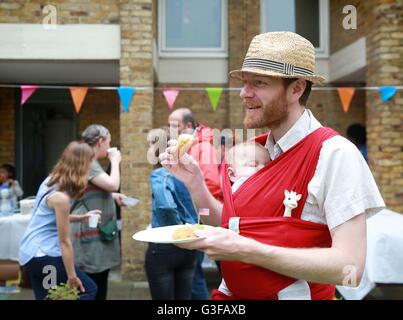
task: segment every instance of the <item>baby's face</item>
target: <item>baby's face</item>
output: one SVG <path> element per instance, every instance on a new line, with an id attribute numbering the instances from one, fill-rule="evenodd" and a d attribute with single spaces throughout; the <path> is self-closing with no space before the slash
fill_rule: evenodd
<path id="1" fill-rule="evenodd" d="M 268 152 L 262 148 L 256 147 L 252 145 L 246 145 L 248 146 L 243 146 L 236 150 L 233 163 L 229 166 L 228 171 L 229 176 L 231 181 L 233 182 L 243 177 L 248 178 L 257 172 L 265 166 L 270 160 Z"/>

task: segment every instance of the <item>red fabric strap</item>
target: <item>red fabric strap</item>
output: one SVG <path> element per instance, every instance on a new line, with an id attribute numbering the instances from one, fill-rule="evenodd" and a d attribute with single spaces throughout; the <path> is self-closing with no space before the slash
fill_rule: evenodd
<path id="1" fill-rule="evenodd" d="M 224 206 L 222 217 L 222 226 L 228 228 L 230 217 L 240 217 L 240 234 L 266 244 L 284 247 L 297 248 L 330 247 L 332 242 L 328 226 L 306 221 L 300 219 L 308 193 L 308 185 L 314 175 L 323 142 L 338 134 L 334 130 L 327 128 L 319 128 L 274 160 L 269 163 L 261 170 L 250 178 L 232 195 L 231 186 L 228 177 L 223 177 Z M 229 289 L 238 299 L 277 299 L 277 293 L 297 280 L 279 274 L 263 268 L 235 261 L 223 261 L 221 265 L 224 278 Z M 284 217 L 284 190 L 293 191 L 302 196 L 298 203 L 298 207 L 292 210 L 292 217 Z M 319 284 L 310 284 L 312 299 L 333 299 L 334 286 Z M 267 134 L 254 139 L 264 145 L 267 139 Z"/>

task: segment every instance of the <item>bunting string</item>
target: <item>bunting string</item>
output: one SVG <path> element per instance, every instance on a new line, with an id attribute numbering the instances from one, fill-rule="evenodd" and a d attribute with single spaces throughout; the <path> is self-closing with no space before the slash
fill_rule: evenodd
<path id="1" fill-rule="evenodd" d="M 112 90 L 117 92 L 119 96 L 123 112 L 129 112 L 131 101 L 137 92 L 147 92 L 161 91 L 167 103 L 169 109 L 172 109 L 178 96 L 181 91 L 202 91 L 207 93 L 213 111 L 216 111 L 222 92 L 227 91 L 234 91 L 238 92 L 243 88 L 237 87 L 184 87 L 180 88 L 160 87 L 143 87 L 121 86 L 91 86 L 93 87 L 81 86 L 51 85 L 27 85 L 5 84 L 0 84 L 0 88 L 21 88 L 21 106 L 24 105 L 37 89 L 69 89 L 72 97 L 73 103 L 77 113 L 79 113 L 85 98 L 89 89 L 94 90 Z M 354 95 L 356 91 L 379 91 L 380 97 L 383 102 L 391 101 L 398 91 L 403 89 L 403 86 L 383 86 L 349 87 L 333 87 L 313 87 L 312 91 L 337 91 L 339 96 L 343 111 L 347 113 L 353 100 Z"/>
<path id="2" fill-rule="evenodd" d="M 77 85 L 73 85 L 69 86 L 67 85 L 63 86 L 59 85 L 36 85 L 37 89 L 68 89 L 72 87 L 78 87 Z M 136 92 L 141 91 L 155 91 L 153 90 L 162 91 L 167 89 L 171 89 L 171 87 L 140 87 L 132 86 L 135 88 Z M 82 86 L 89 89 L 94 90 L 117 90 L 120 86 Z M 206 91 L 206 87 L 174 87 L 180 91 Z M 353 87 L 356 91 L 363 90 L 374 91 L 378 91 L 384 86 L 365 86 L 363 87 Z M 324 91 L 337 90 L 345 86 L 337 87 L 333 86 L 329 87 L 316 87 L 312 87 L 312 91 Z M 239 87 L 216 87 L 218 88 L 222 88 L 223 91 L 239 91 L 243 88 Z M 0 89 L 1 87 L 10 88 L 20 88 L 24 85 L 18 85 L 0 84 Z M 389 86 L 399 90 L 403 90 L 403 85 L 401 86 Z"/>

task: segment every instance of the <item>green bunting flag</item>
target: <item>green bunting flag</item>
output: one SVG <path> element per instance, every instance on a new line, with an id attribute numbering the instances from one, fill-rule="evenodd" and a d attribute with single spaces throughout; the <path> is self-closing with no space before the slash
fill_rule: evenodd
<path id="1" fill-rule="evenodd" d="M 211 104 L 214 111 L 216 110 L 219 100 L 223 90 L 223 88 L 206 88 L 210 101 Z"/>

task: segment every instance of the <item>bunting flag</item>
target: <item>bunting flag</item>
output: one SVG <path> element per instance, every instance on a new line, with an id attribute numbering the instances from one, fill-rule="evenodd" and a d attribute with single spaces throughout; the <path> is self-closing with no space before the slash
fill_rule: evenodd
<path id="1" fill-rule="evenodd" d="M 345 87 L 347 88 L 339 88 L 337 89 L 342 105 L 343 110 L 346 114 L 350 108 L 351 102 L 355 92 L 355 88 L 349 87 L 350 88 Z"/>
<path id="2" fill-rule="evenodd" d="M 216 110 L 221 94 L 222 94 L 223 88 L 206 88 L 211 104 L 214 111 Z"/>
<path id="3" fill-rule="evenodd" d="M 170 110 L 171 109 L 172 109 L 175 102 L 180 91 L 176 89 L 163 89 L 163 94 L 166 100 Z"/>
<path id="4" fill-rule="evenodd" d="M 381 98 L 383 102 L 386 102 L 392 99 L 395 95 L 397 91 L 397 89 L 396 87 L 386 86 L 382 86 L 384 87 L 380 87 L 379 91 L 380 91 Z"/>
<path id="5" fill-rule="evenodd" d="M 119 87 L 117 90 L 120 97 L 121 103 L 123 107 L 123 111 L 126 112 L 130 111 L 129 110 L 130 104 L 133 97 L 135 93 L 135 88 L 131 87 Z"/>
<path id="6" fill-rule="evenodd" d="M 31 96 L 36 90 L 39 87 L 35 85 L 21 85 L 21 89 L 22 93 L 21 94 L 21 105 L 25 104 L 25 103 Z"/>
<path id="7" fill-rule="evenodd" d="M 70 91 L 73 101 L 75 109 L 77 114 L 80 112 L 83 102 L 88 90 L 88 87 L 69 87 Z"/>

